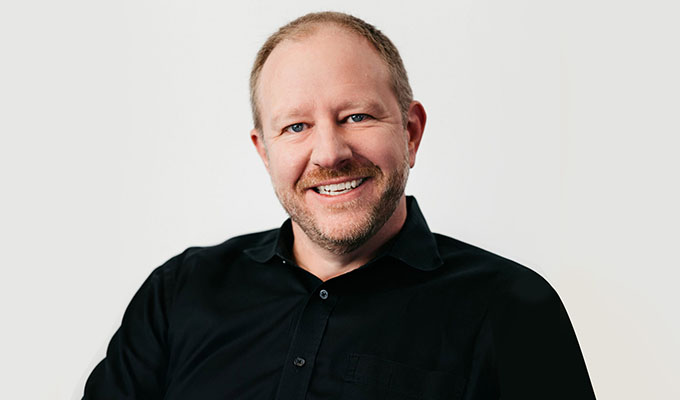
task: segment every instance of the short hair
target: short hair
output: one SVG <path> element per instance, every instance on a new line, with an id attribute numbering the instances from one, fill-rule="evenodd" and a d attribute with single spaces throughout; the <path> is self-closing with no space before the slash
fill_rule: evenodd
<path id="1" fill-rule="evenodd" d="M 400 109 L 403 125 L 406 126 L 408 119 L 408 112 L 413 96 L 404 65 L 397 49 L 390 39 L 374 26 L 354 16 L 344 13 L 327 11 L 307 14 L 296 19 L 283 26 L 268 38 L 258 52 L 253 65 L 250 76 L 250 97 L 254 126 L 261 134 L 262 126 L 257 94 L 257 90 L 261 71 L 268 57 L 278 44 L 287 39 L 303 37 L 314 32 L 317 27 L 324 23 L 331 23 L 355 33 L 367 39 L 375 48 L 388 67 L 392 89 L 396 97 Z"/>

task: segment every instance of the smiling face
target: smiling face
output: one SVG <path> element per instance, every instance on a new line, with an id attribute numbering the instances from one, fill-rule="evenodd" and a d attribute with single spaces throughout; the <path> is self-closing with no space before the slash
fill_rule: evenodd
<path id="1" fill-rule="evenodd" d="M 270 174 L 276 194 L 293 221 L 294 231 L 301 231 L 315 244 L 336 254 L 345 254 L 357 248 L 386 226 L 403 223 L 405 216 L 404 190 L 409 170 L 413 165 L 424 122 L 424 112 L 419 103 L 414 102 L 409 113 L 409 123 L 405 129 L 396 97 L 391 88 L 388 68 L 377 52 L 367 40 L 342 28 L 332 26 L 321 27 L 301 38 L 284 40 L 273 51 L 262 68 L 257 95 L 261 114 L 262 132 L 252 131 L 251 137 Z"/>

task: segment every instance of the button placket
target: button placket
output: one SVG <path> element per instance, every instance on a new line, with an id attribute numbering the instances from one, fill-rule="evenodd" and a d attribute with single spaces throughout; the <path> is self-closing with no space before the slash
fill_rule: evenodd
<path id="1" fill-rule="evenodd" d="M 295 328 L 288 352 L 288 356 L 281 375 L 274 400 L 281 400 L 287 399 L 303 400 L 306 396 L 306 391 L 310 383 L 311 377 L 315 368 L 316 356 L 319 350 L 329 318 L 338 300 L 336 295 L 331 297 L 328 290 L 317 287 L 315 291 L 309 293 L 305 306 Z"/>

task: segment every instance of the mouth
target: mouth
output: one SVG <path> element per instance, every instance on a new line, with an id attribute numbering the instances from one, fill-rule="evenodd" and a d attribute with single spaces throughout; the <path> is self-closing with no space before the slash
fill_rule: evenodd
<path id="1" fill-rule="evenodd" d="M 360 178 L 351 180 L 334 184 L 323 185 L 317 186 L 312 188 L 315 192 L 324 195 L 331 196 L 335 196 L 347 193 L 355 189 L 365 182 L 367 178 Z"/>

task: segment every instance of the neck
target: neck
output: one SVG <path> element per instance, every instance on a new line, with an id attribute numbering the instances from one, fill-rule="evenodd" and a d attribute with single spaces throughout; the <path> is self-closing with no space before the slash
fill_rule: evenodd
<path id="1" fill-rule="evenodd" d="M 325 281 L 360 267 L 375 257 L 382 247 L 400 231 L 406 219 L 407 212 L 405 196 L 402 196 L 395 211 L 384 225 L 360 247 L 348 253 L 342 254 L 335 254 L 313 242 L 294 221 L 292 225 L 294 238 L 293 249 L 293 255 L 297 264 L 302 268 L 313 274 L 323 281 Z"/>

